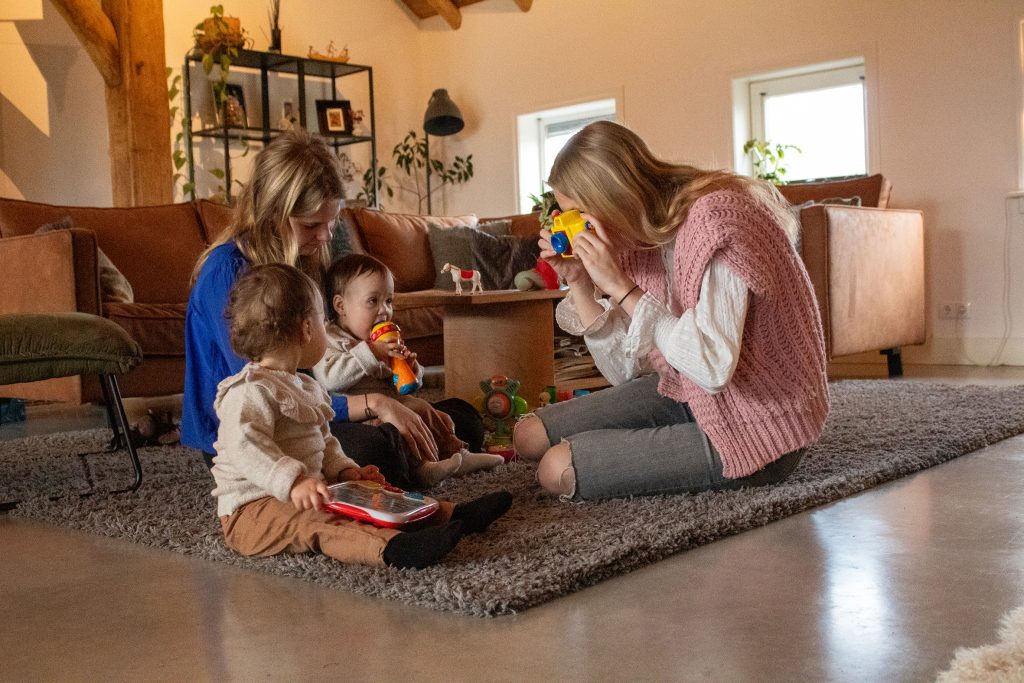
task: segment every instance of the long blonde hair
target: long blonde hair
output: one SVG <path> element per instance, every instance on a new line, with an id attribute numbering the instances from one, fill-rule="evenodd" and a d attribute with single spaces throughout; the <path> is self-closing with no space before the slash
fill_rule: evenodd
<path id="1" fill-rule="evenodd" d="M 577 201 L 586 211 L 607 222 L 636 242 L 653 246 L 671 242 L 695 200 L 715 190 L 730 189 L 749 193 L 770 212 L 792 241 L 796 233 L 795 222 L 778 190 L 770 183 L 741 176 L 722 170 L 702 170 L 689 165 L 669 163 L 656 157 L 640 137 L 622 125 L 607 121 L 598 121 L 588 125 L 572 137 L 556 157 L 548 181 L 550 186 Z"/>
<path id="2" fill-rule="evenodd" d="M 302 130 L 293 130 L 278 136 L 257 155 L 250 181 L 245 186 L 235 205 L 231 223 L 200 256 L 192 274 L 193 284 L 212 250 L 230 241 L 234 241 L 252 266 L 279 263 L 296 266 L 319 281 L 330 260 L 329 246 L 322 244 L 315 255 L 301 257 L 288 218 L 294 216 L 303 216 L 317 211 L 324 202 L 343 198 L 343 186 L 339 159 L 322 139 Z"/>

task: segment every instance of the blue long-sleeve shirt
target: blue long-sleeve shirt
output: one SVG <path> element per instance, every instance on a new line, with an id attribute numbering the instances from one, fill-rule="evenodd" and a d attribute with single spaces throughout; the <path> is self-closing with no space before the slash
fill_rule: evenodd
<path id="1" fill-rule="evenodd" d="M 213 454 L 219 422 L 213 406 L 218 384 L 224 379 L 239 372 L 247 362 L 231 349 L 228 324 L 224 315 L 230 291 L 237 280 L 251 265 L 233 241 L 224 244 L 211 251 L 190 294 L 186 315 L 185 334 L 185 358 L 186 362 L 181 437 L 182 444 Z M 348 420 L 347 398 L 334 394 L 331 401 L 338 420 Z"/>

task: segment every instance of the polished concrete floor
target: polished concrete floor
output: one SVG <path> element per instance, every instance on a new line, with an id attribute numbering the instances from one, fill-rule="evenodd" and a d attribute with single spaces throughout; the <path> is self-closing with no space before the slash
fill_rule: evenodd
<path id="1" fill-rule="evenodd" d="M 999 616 L 1024 602 L 1024 436 L 1018 436 L 964 457 L 815 510 L 699 548 L 516 615 L 488 620 L 434 612 L 323 589 L 297 580 L 269 577 L 172 553 L 0 516 L 0 681 L 84 680 L 565 681 L 926 681 L 948 666 L 956 648 L 995 642 Z M 908 368 L 908 373 L 953 382 L 1024 383 L 1024 369 Z"/>

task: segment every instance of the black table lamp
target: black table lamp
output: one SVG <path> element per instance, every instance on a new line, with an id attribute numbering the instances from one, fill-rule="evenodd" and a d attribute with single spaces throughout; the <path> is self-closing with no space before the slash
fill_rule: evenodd
<path id="1" fill-rule="evenodd" d="M 446 89 L 436 89 L 432 94 L 425 112 L 423 126 L 425 133 L 427 210 L 428 215 L 432 213 L 431 190 L 430 178 L 431 174 L 431 168 L 429 150 L 429 135 L 448 136 L 463 130 L 464 121 L 457 105 L 451 100 Z"/>

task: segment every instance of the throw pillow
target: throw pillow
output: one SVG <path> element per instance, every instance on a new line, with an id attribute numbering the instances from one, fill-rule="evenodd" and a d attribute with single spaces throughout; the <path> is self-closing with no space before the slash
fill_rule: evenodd
<path id="1" fill-rule="evenodd" d="M 134 303 L 134 294 L 132 286 L 125 277 L 105 254 L 97 247 L 97 256 L 101 294 L 101 301 L 105 302 L 128 303 Z M 61 220 L 40 226 L 35 232 L 40 234 L 57 230 L 70 230 L 73 226 L 71 217 L 67 216 Z"/>
<path id="2" fill-rule="evenodd" d="M 512 219 L 494 219 L 492 220 L 482 221 L 477 225 L 478 229 L 490 235 L 497 236 L 507 235 L 511 234 Z"/>
<path id="3" fill-rule="evenodd" d="M 485 290 L 513 289 L 515 277 L 519 272 L 533 268 L 539 255 L 538 241 L 536 237 L 511 235 L 493 236 L 482 232 L 473 236 L 472 251 L 476 266 L 481 274 L 481 284 Z"/>
<path id="4" fill-rule="evenodd" d="M 472 251 L 473 233 L 485 234 L 473 228 L 465 225 L 455 226 L 445 226 L 434 223 L 428 223 L 428 237 L 435 276 L 433 288 L 454 291 L 454 282 L 449 274 L 441 271 L 445 263 L 450 263 L 463 269 L 477 269 L 477 264 Z"/>
<path id="5" fill-rule="evenodd" d="M 364 253 L 360 245 L 354 228 L 346 217 L 344 210 L 336 222 L 333 230 L 332 237 L 329 247 L 332 261 L 343 256 L 353 253 Z"/>
<path id="6" fill-rule="evenodd" d="M 367 209 L 352 209 L 362 242 L 367 252 L 383 261 L 394 274 L 396 292 L 414 291 L 431 288 L 435 280 L 435 271 L 429 254 L 428 223 L 443 225 L 477 225 L 476 215 L 449 217 L 406 215 Z"/>

